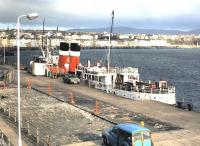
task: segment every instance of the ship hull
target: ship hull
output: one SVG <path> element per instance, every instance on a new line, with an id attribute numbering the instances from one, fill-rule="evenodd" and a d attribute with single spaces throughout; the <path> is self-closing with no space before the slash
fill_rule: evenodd
<path id="1" fill-rule="evenodd" d="M 128 91 L 116 89 L 112 89 L 112 90 L 111 94 L 112 93 L 118 96 L 134 100 L 152 100 L 160 102 L 167 104 L 174 105 L 176 104 L 176 98 L 175 93 L 146 93 L 138 92 Z"/>

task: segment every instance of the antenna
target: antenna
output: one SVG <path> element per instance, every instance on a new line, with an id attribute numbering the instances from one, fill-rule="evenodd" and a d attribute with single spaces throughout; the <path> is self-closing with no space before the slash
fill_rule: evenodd
<path id="1" fill-rule="evenodd" d="M 45 21 L 45 17 L 43 21 L 43 26 L 42 39 L 42 46 L 40 48 L 42 52 L 42 56 L 45 57 L 44 46 L 44 29 Z"/>
<path id="2" fill-rule="evenodd" d="M 110 56 L 111 42 L 111 37 L 113 29 L 113 25 L 114 15 L 114 10 L 113 10 L 111 15 L 112 15 L 111 27 L 109 37 L 109 47 L 107 59 L 107 68 L 109 74 L 110 66 Z"/>

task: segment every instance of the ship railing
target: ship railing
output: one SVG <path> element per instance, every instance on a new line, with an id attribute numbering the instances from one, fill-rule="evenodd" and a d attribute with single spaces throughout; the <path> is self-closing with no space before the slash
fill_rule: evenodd
<path id="1" fill-rule="evenodd" d="M 162 94 L 175 93 L 175 87 L 173 86 L 171 86 L 167 88 L 154 88 L 156 89 L 147 88 L 141 89 L 141 88 L 139 89 L 135 87 L 129 88 L 124 87 L 126 86 L 116 86 L 115 89 L 117 89 L 127 91 L 134 92 L 147 93 L 158 94 Z"/>
<path id="2" fill-rule="evenodd" d="M 112 84 L 107 84 L 104 82 L 102 82 L 90 80 L 89 82 L 90 86 L 90 87 L 94 87 L 94 88 L 108 92 L 112 92 L 111 91 L 113 87 Z"/>
<path id="3" fill-rule="evenodd" d="M 169 88 L 158 88 L 154 89 L 143 89 L 143 92 L 148 93 L 157 94 L 161 93 L 159 94 L 162 94 L 174 93 L 174 90 L 169 90 Z"/>
<path id="4" fill-rule="evenodd" d="M 138 68 L 127 67 L 126 68 L 122 68 L 116 69 L 120 72 L 123 73 L 138 73 Z"/>
<path id="5" fill-rule="evenodd" d="M 168 86 L 168 92 L 171 93 L 175 93 L 175 86 Z"/>
<path id="6" fill-rule="evenodd" d="M 92 74 L 106 74 L 108 72 L 104 70 L 98 71 L 90 70 L 92 71 L 87 70 L 86 72 L 85 70 L 85 73 Z M 110 68 L 109 73 L 116 73 L 116 70 L 111 69 Z"/>

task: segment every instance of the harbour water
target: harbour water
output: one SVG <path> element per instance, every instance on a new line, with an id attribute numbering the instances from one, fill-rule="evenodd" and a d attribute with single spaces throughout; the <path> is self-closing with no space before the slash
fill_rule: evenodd
<path id="1" fill-rule="evenodd" d="M 160 80 L 160 79 L 169 81 L 172 84 L 176 86 L 176 92 L 177 100 L 193 101 L 192 102 L 195 110 L 200 111 L 200 49 L 111 49 L 111 66 L 126 66 L 137 67 L 139 68 L 140 78 L 143 80 Z M 90 59 L 92 64 L 94 64 L 98 61 L 102 60 L 104 63 L 106 59 L 106 50 L 95 49 L 93 50 L 81 50 L 81 63 L 86 64 L 88 59 Z M 27 51 L 21 51 L 21 64 L 29 65 L 29 61 L 30 61 L 32 57 L 41 54 L 40 50 L 31 50 Z M 12 64 L 16 62 L 16 56 L 7 56 L 7 61 Z"/>

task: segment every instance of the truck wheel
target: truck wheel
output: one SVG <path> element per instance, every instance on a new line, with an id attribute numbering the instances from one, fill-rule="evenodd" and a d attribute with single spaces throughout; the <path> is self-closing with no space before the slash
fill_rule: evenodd
<path id="1" fill-rule="evenodd" d="M 108 144 L 107 139 L 104 135 L 103 137 L 103 145 L 107 146 Z"/>

